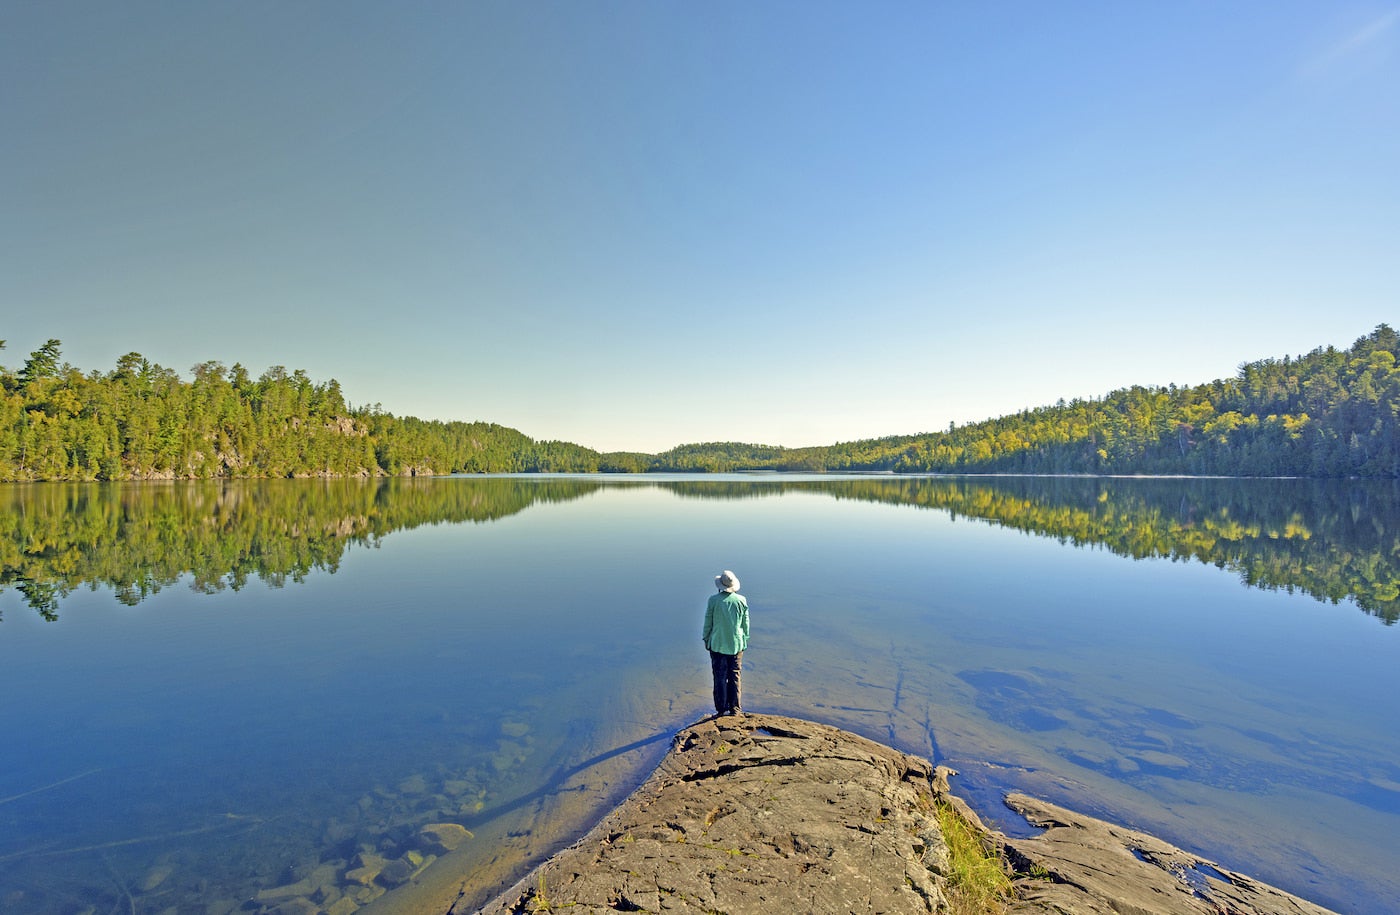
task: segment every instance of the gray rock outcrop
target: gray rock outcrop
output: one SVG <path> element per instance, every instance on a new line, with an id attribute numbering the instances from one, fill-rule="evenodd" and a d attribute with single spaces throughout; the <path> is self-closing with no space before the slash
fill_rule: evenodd
<path id="1" fill-rule="evenodd" d="M 633 796 L 578 843 L 555 856 L 482 911 L 488 915 L 563 909 L 573 912 L 795 912 L 828 913 L 937 912 L 944 903 L 937 872 L 948 858 L 930 808 L 932 768 L 931 763 L 825 725 L 777 716 L 751 715 L 709 720 L 683 730 L 658 770 Z"/>
<path id="2" fill-rule="evenodd" d="M 834 727 L 780 716 L 751 715 L 705 720 L 681 731 L 657 771 L 624 803 L 575 844 L 559 852 L 481 910 L 481 915 L 553 911 L 585 913 L 928 913 L 948 911 L 949 854 L 933 810 L 943 800 L 1007 854 L 1018 897 L 1008 902 L 1008 912 L 1084 915 L 1331 915 L 1324 909 L 1147 836 L 1020 795 L 1008 797 L 1008 805 L 1048 831 L 1031 839 L 1010 839 L 986 829 L 967 805 L 948 791 L 948 770 Z"/>
<path id="3" fill-rule="evenodd" d="M 1089 817 L 1019 793 L 1006 798 L 1006 805 L 1046 832 L 1034 838 L 1002 841 L 1018 875 L 1016 913 L 1072 913 L 1076 915 L 1280 915 L 1331 915 L 1326 909 L 1180 849 L 1150 835 Z"/>

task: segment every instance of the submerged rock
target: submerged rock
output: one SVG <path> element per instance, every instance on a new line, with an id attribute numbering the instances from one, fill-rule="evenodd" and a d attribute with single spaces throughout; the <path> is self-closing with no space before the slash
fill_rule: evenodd
<path id="1" fill-rule="evenodd" d="M 352 862 L 352 867 L 345 872 L 345 883 L 368 887 L 374 883 L 388 862 L 385 858 L 378 855 L 367 853 L 359 853 Z"/>
<path id="2" fill-rule="evenodd" d="M 474 835 L 462 825 L 454 823 L 434 823 L 424 826 L 419 833 L 419 839 L 421 847 L 436 854 L 442 854 L 454 850 Z"/>
<path id="3" fill-rule="evenodd" d="M 321 911 L 320 907 L 306 897 L 294 897 L 281 902 L 268 915 L 318 915 Z"/>
<path id="4" fill-rule="evenodd" d="M 146 874 L 139 885 L 139 891 L 144 892 L 151 892 L 165 882 L 174 873 L 174 867 L 168 864 L 162 864 L 151 868 Z"/>
<path id="5" fill-rule="evenodd" d="M 1074 812 L 1021 794 L 1010 794 L 1006 805 L 1046 832 L 1030 839 L 1005 839 L 1003 843 L 1018 871 L 1026 875 L 1016 882 L 1020 898 L 1014 913 L 1071 912 L 1092 915 L 1132 912 L 1147 915 L 1333 915 L 1328 910 L 1178 848 L 1152 836 Z"/>
<path id="6" fill-rule="evenodd" d="M 360 905 L 366 905 L 376 900 L 385 895 L 386 891 L 383 887 L 373 883 L 372 885 L 360 887 L 350 891 L 347 895 Z"/>
<path id="7" fill-rule="evenodd" d="M 351 915 L 361 907 L 348 897 L 343 897 L 325 908 L 326 915 Z"/>
<path id="8" fill-rule="evenodd" d="M 467 793 L 472 787 L 472 783 L 464 779 L 445 779 L 442 786 L 444 793 L 453 797 L 457 797 Z"/>
<path id="9" fill-rule="evenodd" d="M 406 778 L 399 783 L 397 787 L 400 794 L 413 796 L 426 793 L 428 789 L 427 781 L 423 775 L 419 774 L 415 774 Z"/>
<path id="10" fill-rule="evenodd" d="M 322 843 L 327 846 L 335 846 L 354 837 L 357 828 L 351 823 L 332 817 L 326 824 L 322 837 Z"/>
<path id="11" fill-rule="evenodd" d="M 389 862 L 383 867 L 378 877 L 379 882 L 391 889 L 409 881 L 415 869 L 414 865 L 407 860 L 400 858 Z"/>

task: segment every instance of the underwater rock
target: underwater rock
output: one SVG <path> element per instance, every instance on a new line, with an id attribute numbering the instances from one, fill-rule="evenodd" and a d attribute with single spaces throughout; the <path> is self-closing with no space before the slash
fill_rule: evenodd
<path id="1" fill-rule="evenodd" d="M 463 826 L 455 823 L 433 823 L 425 826 L 419 832 L 420 847 L 438 854 L 443 854 L 454 850 L 469 839 L 473 838 L 473 834 Z"/>
<path id="2" fill-rule="evenodd" d="M 345 882 L 352 884 L 357 884 L 368 887 L 374 883 L 388 862 L 384 857 L 369 853 L 359 853 L 351 862 L 354 866 L 345 872 Z"/>
<path id="3" fill-rule="evenodd" d="M 298 896 L 284 901 L 275 907 L 268 915 L 319 915 L 321 908 L 308 898 Z"/>
<path id="4" fill-rule="evenodd" d="M 377 884 L 357 888 L 347 895 L 361 905 L 366 905 L 386 894 L 386 890 Z"/>
<path id="5" fill-rule="evenodd" d="M 494 771 L 498 774 L 507 772 L 529 757 L 529 749 L 524 745 L 511 740 L 502 740 L 498 743 L 496 753 L 492 756 L 490 761 Z"/>
<path id="6" fill-rule="evenodd" d="M 485 806 L 484 796 L 464 800 L 455 810 L 456 815 L 469 816 L 479 813 Z"/>
<path id="7" fill-rule="evenodd" d="M 1176 755 L 1154 750 L 1138 750 L 1132 754 L 1132 758 L 1153 767 L 1171 769 L 1189 769 L 1191 765 L 1189 761 Z"/>
<path id="8" fill-rule="evenodd" d="M 337 845 L 355 836 L 355 827 L 351 824 L 334 817 L 327 821 L 322 838 L 323 844 L 329 846 Z"/>
<path id="9" fill-rule="evenodd" d="M 263 889 L 257 892 L 254 897 L 255 901 L 262 903 L 276 902 L 298 896 L 308 896 L 315 890 L 315 886 L 306 878 L 295 883 Z"/>
<path id="10" fill-rule="evenodd" d="M 312 896 L 318 902 L 325 902 L 324 895 L 328 893 L 334 893 L 337 897 L 341 894 L 336 887 L 338 882 L 337 877 L 341 866 L 333 863 L 323 863 L 313 867 L 305 880 L 314 888 L 312 892 L 306 895 Z"/>
<path id="11" fill-rule="evenodd" d="M 1020 876 L 1014 881 L 1020 896 L 1013 913 L 1077 912 L 1088 913 L 1140 912 L 1167 915 L 1197 915 L 1208 912 L 1226 912 L 1237 915 L 1333 915 L 1328 910 L 1174 846 L 1150 835 L 1085 815 L 1016 792 L 1006 796 L 1005 804 L 1045 832 L 1030 838 L 1001 840 Z"/>
<path id="12" fill-rule="evenodd" d="M 343 897 L 325 908 L 326 915 L 351 915 L 361 907 L 348 897 Z"/>
<path id="13" fill-rule="evenodd" d="M 516 738 L 520 738 L 526 735 L 530 729 L 528 724 L 514 720 L 504 720 L 500 726 L 500 732 L 509 737 Z"/>
<path id="14" fill-rule="evenodd" d="M 415 866 L 409 861 L 403 858 L 399 858 L 385 864 L 378 876 L 379 882 L 391 889 L 402 885 L 410 880 L 415 870 Z"/>
<path id="15" fill-rule="evenodd" d="M 140 892 L 149 892 L 157 888 L 169 878 L 174 871 L 174 867 L 168 864 L 161 864 L 150 869 L 139 885 Z"/>
<path id="16" fill-rule="evenodd" d="M 417 851 L 410 850 L 401 857 L 386 863 L 377 878 L 380 885 L 389 889 L 395 889 L 417 878 L 439 857 L 434 854 L 425 855 Z"/>
<path id="17" fill-rule="evenodd" d="M 422 774 L 414 774 L 400 782 L 397 787 L 400 794 L 407 795 L 418 795 L 426 793 L 428 789 L 426 780 Z"/>
<path id="18" fill-rule="evenodd" d="M 344 897 L 344 895 L 337 887 L 329 885 L 321 885 L 312 893 L 310 898 L 324 909 L 328 907 L 335 902 Z"/>

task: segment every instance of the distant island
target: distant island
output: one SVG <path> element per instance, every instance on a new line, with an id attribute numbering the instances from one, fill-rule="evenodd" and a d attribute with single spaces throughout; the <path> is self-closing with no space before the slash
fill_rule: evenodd
<path id="1" fill-rule="evenodd" d="M 347 404 L 337 381 L 314 382 L 303 371 L 274 366 L 254 379 L 242 365 L 209 361 L 193 367 L 190 381 L 134 352 L 121 357 L 112 371 L 85 373 L 61 360 L 61 341 L 51 338 L 16 370 L 0 366 L 0 482 L 440 475 L 453 473 L 598 472 L 719 472 L 749 470 L 832 472 L 1190 475 L 1400 479 L 1400 335 L 1383 323 L 1345 350 L 1324 346 L 1302 356 L 1243 363 L 1236 377 L 1185 387 L 1134 386 L 1091 399 L 1067 401 L 935 432 L 799 448 L 736 443 L 688 444 L 657 454 L 601 452 L 573 443 L 535 439 L 496 423 L 428 421 Z"/>

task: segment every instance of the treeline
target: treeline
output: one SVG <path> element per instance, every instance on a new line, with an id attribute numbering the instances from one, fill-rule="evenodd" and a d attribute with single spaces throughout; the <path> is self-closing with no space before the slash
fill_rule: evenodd
<path id="1" fill-rule="evenodd" d="M 438 422 L 395 416 L 376 407 L 349 407 L 337 381 L 314 383 L 303 371 L 274 366 L 254 379 L 243 366 L 206 362 L 193 367 L 190 381 L 134 352 L 122 357 L 111 371 L 85 373 L 61 360 L 61 342 L 53 338 L 31 354 L 18 371 L 0 367 L 0 481 L 113 481 L 118 480 L 432 475 L 459 472 L 595 471 L 617 469 L 597 452 L 570 443 L 534 440 L 514 429 L 483 422 Z"/>
<path id="2" fill-rule="evenodd" d="M 1400 478 L 1400 375 L 1398 334 L 1384 323 L 1348 349 L 1319 348 L 1305 356 L 1245 363 L 1236 377 L 1191 387 L 1130 387 L 1099 398 L 1066 402 L 931 434 L 901 436 L 798 449 L 736 443 L 683 445 L 657 455 L 600 452 L 568 442 L 539 441 L 496 423 L 427 421 L 346 404 L 338 382 L 314 383 L 305 373 L 274 366 L 255 379 L 242 366 L 208 362 L 193 367 L 191 381 L 130 352 L 110 371 L 84 373 L 61 361 L 60 340 L 50 340 L 15 371 L 0 367 L 0 481 L 187 479 L 259 477 L 364 476 L 499 472 L 889 471 L 903 473 L 1142 474 Z"/>
<path id="3" fill-rule="evenodd" d="M 791 462 L 792 451 L 781 447 L 725 442 L 681 445 L 648 459 L 642 469 L 654 471 L 679 472 L 711 472 L 717 470 L 781 468 L 786 469 Z"/>
<path id="4" fill-rule="evenodd" d="M 1326 346 L 1299 358 L 1268 359 L 1243 365 L 1235 378 L 1189 387 L 1130 387 L 1092 400 L 1075 400 L 931 434 L 883 438 L 805 449 L 775 449 L 762 446 L 694 446 L 657 456 L 649 469 L 718 471 L 740 469 L 1040 474 L 1156 474 L 1400 478 L 1400 368 L 1395 364 L 1400 338 L 1384 323 L 1345 351 Z"/>

